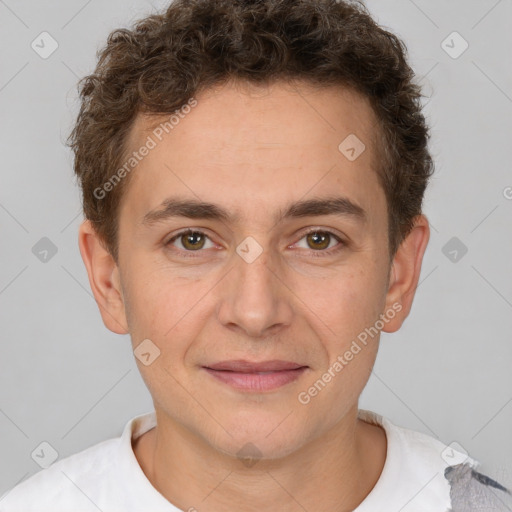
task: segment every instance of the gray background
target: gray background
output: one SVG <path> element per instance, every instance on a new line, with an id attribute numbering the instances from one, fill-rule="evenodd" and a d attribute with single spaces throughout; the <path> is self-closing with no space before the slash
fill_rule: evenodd
<path id="1" fill-rule="evenodd" d="M 455 441 L 481 462 L 487 473 L 512 487 L 512 277 L 512 173 L 510 169 L 512 121 L 511 1 L 371 0 L 367 4 L 378 21 L 405 39 L 413 66 L 426 92 L 425 111 L 433 130 L 431 147 L 437 170 L 426 197 L 425 210 L 433 228 L 412 313 L 401 330 L 393 335 L 383 334 L 376 368 L 361 399 L 361 406 L 382 413 L 396 423 L 437 437 L 448 444 Z M 77 229 L 81 220 L 79 192 L 72 173 L 72 155 L 64 144 L 78 109 L 76 81 L 94 69 L 95 55 L 110 31 L 164 6 L 166 1 L 78 0 L 54 1 L 0 0 L 0 116 L 1 120 L 0 257 L 0 321 L 2 338 L 0 364 L 0 494 L 41 468 L 30 455 L 44 440 L 52 445 L 62 458 L 120 433 L 129 418 L 152 409 L 152 402 L 135 365 L 128 336 L 113 335 L 103 326 L 77 246 Z M 60 46 L 45 60 L 30 47 L 43 30 L 49 32 Z M 447 54 L 441 43 L 455 30 L 468 42 L 469 48 L 456 59 Z M 43 263 L 31 250 L 42 237 L 49 238 L 58 250 Z M 461 40 L 447 38 L 452 53 L 461 51 Z"/>

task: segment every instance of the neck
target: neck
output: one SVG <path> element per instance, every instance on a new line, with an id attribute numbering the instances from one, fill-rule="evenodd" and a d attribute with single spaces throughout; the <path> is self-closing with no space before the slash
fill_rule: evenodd
<path id="1" fill-rule="evenodd" d="M 335 512 L 352 511 L 364 500 L 379 479 L 386 457 L 387 444 L 384 430 L 380 427 L 366 423 L 357 418 L 357 407 L 354 407 L 333 429 L 285 457 L 278 459 L 260 459 L 244 466 L 239 459 L 222 453 L 165 415 L 157 413 L 157 426 L 136 440 L 133 447 L 135 455 L 148 479 L 159 492 L 174 505 L 186 511 L 212 512 L 222 510 L 237 510 L 241 512 L 268 510 L 322 512 L 330 511 Z"/>

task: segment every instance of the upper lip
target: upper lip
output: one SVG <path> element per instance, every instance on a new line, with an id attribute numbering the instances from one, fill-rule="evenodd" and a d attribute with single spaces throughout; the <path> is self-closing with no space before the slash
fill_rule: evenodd
<path id="1" fill-rule="evenodd" d="M 215 370 L 234 371 L 232 372 L 249 373 L 262 372 L 277 371 L 294 370 L 305 366 L 294 362 L 279 360 L 273 360 L 258 362 L 254 362 L 243 360 L 231 360 L 229 361 L 221 361 L 204 367 Z"/>

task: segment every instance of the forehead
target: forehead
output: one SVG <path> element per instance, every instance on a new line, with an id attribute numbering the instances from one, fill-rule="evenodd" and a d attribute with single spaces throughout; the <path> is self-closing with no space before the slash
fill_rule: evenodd
<path id="1" fill-rule="evenodd" d="M 369 149 L 367 156 L 374 156 L 375 138 L 377 134 L 377 119 L 368 99 L 354 90 L 344 86 L 315 86 L 306 82 L 274 82 L 267 86 L 238 81 L 230 81 L 225 84 L 212 87 L 200 93 L 196 98 L 199 108 L 195 107 L 191 116 L 188 111 L 180 116 L 166 114 L 162 116 L 138 114 L 128 137 L 129 147 L 135 146 L 147 136 L 153 134 L 158 140 L 173 132 L 179 137 L 195 136 L 194 144 L 198 146 L 213 141 L 216 146 L 221 142 L 223 147 L 238 145 L 238 149 L 267 148 L 271 145 L 284 145 L 291 140 L 318 147 L 336 146 L 347 135 L 356 133 Z M 184 118 L 189 118 L 185 124 L 181 122 Z M 196 137 L 200 132 L 201 138 Z"/>
<path id="2" fill-rule="evenodd" d="M 132 172 L 123 203 L 128 202 L 141 213 L 158 205 L 170 195 L 188 196 L 220 203 L 237 213 L 247 209 L 248 216 L 272 203 L 293 200 L 311 191 L 316 195 L 326 192 L 332 193 L 335 186 L 351 195 L 355 202 L 377 193 L 378 182 L 376 172 L 379 159 L 375 147 L 377 131 L 376 118 L 368 100 L 354 91 L 340 86 L 316 88 L 304 83 L 295 85 L 280 82 L 267 86 L 256 86 L 245 83 L 233 82 L 201 92 L 196 98 L 197 104 L 169 123 L 171 114 L 157 117 L 139 114 L 129 134 L 127 145 L 130 151 L 136 150 L 152 139 L 154 146 Z M 355 160 L 346 157 L 351 145 L 358 152 L 364 149 Z"/>

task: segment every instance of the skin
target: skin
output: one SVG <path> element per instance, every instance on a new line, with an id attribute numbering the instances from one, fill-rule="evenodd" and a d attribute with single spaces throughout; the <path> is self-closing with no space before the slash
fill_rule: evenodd
<path id="1" fill-rule="evenodd" d="M 358 399 L 369 378 L 378 349 L 378 334 L 305 406 L 297 397 L 319 379 L 365 328 L 372 327 L 381 315 L 398 303 L 402 308 L 382 328 L 386 333 L 398 330 L 410 311 L 430 233 L 426 216 L 417 216 L 415 225 L 390 262 L 388 251 L 386 198 L 375 173 L 379 159 L 373 145 L 376 118 L 366 98 L 342 86 L 316 89 L 304 83 L 293 86 L 280 81 L 267 88 L 230 83 L 199 93 L 196 106 L 133 170 L 119 209 L 119 260 L 116 264 L 87 220 L 80 227 L 79 244 L 92 289 L 107 328 L 119 334 L 130 333 L 134 349 L 146 338 L 159 348 L 160 354 L 148 367 L 135 359 L 154 402 L 158 425 L 134 442 L 134 453 L 151 484 L 172 503 L 183 510 L 218 511 L 224 510 L 349 511 L 361 503 L 377 482 L 386 459 L 386 437 L 382 428 L 358 420 Z M 238 391 L 210 376 L 202 366 L 229 359 L 260 361 L 278 359 L 297 362 L 309 368 L 296 380 L 272 391 Z M 141 220 L 170 196 L 212 202 L 239 216 L 236 222 L 174 217 L 147 227 Z M 330 214 L 288 219 L 276 222 L 275 215 L 296 200 L 327 197 L 344 196 L 366 210 L 366 221 Z M 132 150 L 141 147 L 156 121 L 139 114 L 127 140 Z M 365 151 L 351 162 L 337 148 L 348 134 L 354 134 L 367 145 Z M 235 250 L 250 235 L 262 248 L 261 255 L 249 264 Z M 236 455 L 247 442 L 256 446 L 262 456 L 250 467 Z M 168 243 L 182 228 L 200 228 L 206 235 L 194 246 L 181 236 Z M 328 247 L 306 235 L 308 227 L 332 232 L 343 241 L 328 237 Z M 341 250 L 324 255 L 335 246 Z"/>

